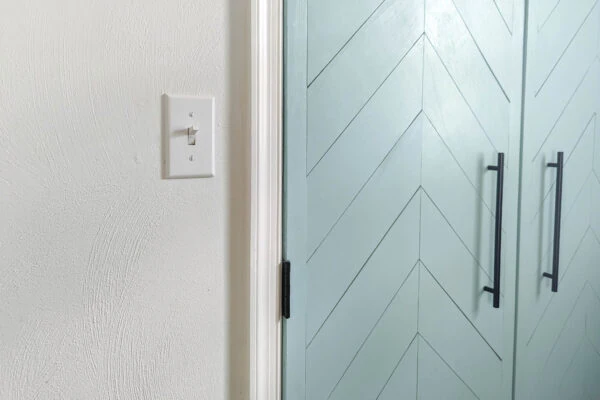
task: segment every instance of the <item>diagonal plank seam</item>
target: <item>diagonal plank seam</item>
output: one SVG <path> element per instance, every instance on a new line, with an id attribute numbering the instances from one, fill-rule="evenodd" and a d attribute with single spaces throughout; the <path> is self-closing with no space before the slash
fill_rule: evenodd
<path id="1" fill-rule="evenodd" d="M 511 102 L 510 98 L 507 93 L 502 84 L 499 80 L 493 69 L 489 63 L 486 56 L 479 45 L 479 44 L 472 32 L 469 26 L 465 20 L 459 8 L 456 4 L 454 0 L 451 1 L 455 9 L 473 42 L 490 73 L 491 73 L 496 83 L 500 89 L 506 99 L 509 103 Z"/>
<path id="2" fill-rule="evenodd" d="M 441 355 L 435 348 L 423 335 L 419 333 L 419 337 L 424 341 L 439 358 L 454 374 L 471 392 L 475 397 L 475 398 L 480 399 L 480 398 L 471 387 L 471 386 L 467 384 L 464 380 Z"/>
<path id="3" fill-rule="evenodd" d="M 307 177 L 311 173 L 318 164 L 335 144 L 372 98 L 389 78 L 394 71 L 395 71 L 405 58 L 413 49 L 420 40 L 425 36 L 432 47 L 457 88 L 484 132 L 494 148 L 493 143 L 489 137 L 489 135 L 485 129 L 469 103 L 466 99 L 462 91 L 454 78 L 448 69 L 443 59 L 431 41 L 426 32 L 423 32 L 411 46 L 409 50 L 402 56 L 400 60 L 389 73 L 352 118 L 342 131 L 338 134 L 336 138 L 312 167 L 308 170 Z M 475 45 L 488 70 L 508 102 L 510 103 L 510 99 L 503 86 L 499 81 L 491 66 L 472 33 L 469 27 L 466 23 L 459 9 L 453 1 L 453 5 L 471 39 Z"/>
<path id="4" fill-rule="evenodd" d="M 390 148 L 379 163 L 358 190 L 325 234 L 314 250 L 307 258 L 307 264 L 327 239 L 333 230 L 344 216 L 345 216 L 349 209 L 375 175 L 390 156 L 390 155 L 398 145 L 404 136 L 414 125 L 422 114 L 420 110 L 415 117 L 411 121 L 406 128 Z"/>
<path id="5" fill-rule="evenodd" d="M 331 391 L 330 396 L 342 380 L 348 370 L 383 317 L 384 317 L 390 306 L 401 290 L 406 282 L 415 271 L 415 268 L 420 265 L 425 269 L 436 283 L 463 316 L 486 344 L 499 360 L 502 360 L 501 356 L 496 352 L 479 330 L 470 319 L 463 311 L 460 306 L 456 303 L 452 297 L 440 283 L 434 275 L 420 259 L 412 268 L 385 308 L 375 324 L 373 326 L 357 350 L 352 359 L 347 366 L 344 372 L 336 384 Z M 418 269 L 420 275 L 421 268 Z M 416 316 L 419 317 L 419 311 Z M 420 331 L 418 327 L 416 331 Z M 448 363 L 444 360 L 446 364 Z"/>
<path id="6" fill-rule="evenodd" d="M 600 236 L 595 230 L 593 227 L 590 227 L 590 231 L 591 231 L 595 239 L 600 246 Z M 599 181 L 600 183 L 600 180 Z"/>
<path id="7" fill-rule="evenodd" d="M 585 182 L 579 190 L 574 201 L 570 208 L 562 219 L 563 222 L 568 220 L 571 214 L 575 209 L 577 205 L 577 201 L 587 188 L 588 182 L 592 179 L 593 171 L 590 171 L 587 178 L 586 177 Z M 552 244 L 548 244 L 546 248 L 543 252 L 542 263 L 548 260 L 552 249 Z M 559 278 L 561 282 L 567 271 L 565 270 Z M 586 230 L 592 227 L 588 226 L 581 239 L 581 242 L 585 236 Z M 573 256 L 568 261 L 568 266 L 572 262 Z"/>
<path id="8" fill-rule="evenodd" d="M 358 348 L 342 374 L 336 383 L 331 390 L 327 397 L 329 399 L 341 382 L 349 369 L 369 339 L 388 310 L 393 303 L 404 286 L 404 284 L 408 279 L 415 271 L 415 268 L 420 264 L 417 262 L 403 283 L 398 289 L 381 314 L 376 322 Z M 411 346 L 409 345 L 407 349 Z"/>
<path id="9" fill-rule="evenodd" d="M 487 345 L 500 361 L 502 361 L 502 358 L 485 337 L 480 330 L 476 327 L 472 321 L 465 313 L 462 309 L 439 281 L 436 277 L 425 264 L 422 260 L 421 263 L 422 266 L 432 278 L 435 282 L 461 314 L 465 318 L 469 324 Z"/>
<path id="10" fill-rule="evenodd" d="M 445 221 L 467 251 L 476 263 L 483 273 L 487 276 L 491 284 L 491 277 L 488 272 L 484 269 L 479 260 L 472 252 L 470 248 L 466 244 L 450 222 L 433 199 L 427 192 L 427 190 L 423 187 L 422 189 L 424 193 Z M 503 294 L 500 295 L 503 296 Z"/>
<path id="11" fill-rule="evenodd" d="M 593 283 L 589 281 L 589 278 L 586 282 L 589 286 L 589 287 L 599 304 L 600 302 L 600 295 L 596 290 L 594 287 Z M 599 243 L 600 245 L 600 242 Z"/>
<path id="12" fill-rule="evenodd" d="M 583 285 L 578 294 L 575 302 L 571 309 L 568 317 L 565 322 L 561 327 L 555 340 L 552 345 L 551 349 L 548 353 L 545 361 L 543 367 L 544 369 L 548 364 L 549 360 L 555 349 L 560 339 L 570 320 L 573 315 L 575 310 L 579 305 L 585 291 L 589 284 L 587 280 Z"/>
<path id="13" fill-rule="evenodd" d="M 537 157 L 542 150 L 545 144 L 550 136 L 553 132 L 556 127 L 561 120 L 566 111 L 573 100 L 578 93 L 583 84 L 587 78 L 593 66 L 600 58 L 597 55 L 592 61 L 586 70 L 582 77 L 580 81 L 559 114 L 557 118 L 554 122 L 551 128 L 546 135 L 544 139 L 535 153 L 531 160 L 532 163 Z"/>
<path id="14" fill-rule="evenodd" d="M 594 118 L 595 115 L 593 115 L 588 122 L 580 135 L 577 140 L 572 151 L 568 155 L 566 159 L 564 164 L 565 168 L 568 166 L 571 159 L 575 151 L 579 145 L 586 133 L 590 124 Z M 541 205 L 539 205 L 537 210 L 529 222 L 531 223 L 538 217 L 540 213 L 543 208 L 544 203 L 548 200 L 548 197 L 552 192 L 555 185 L 555 178 L 553 178 L 553 181 L 544 195 Z M 590 168 L 590 172 L 592 172 L 593 168 Z M 586 177 L 586 181 L 584 184 L 588 182 Z"/>
<path id="15" fill-rule="evenodd" d="M 410 342 L 393 369 L 391 373 L 387 379 L 385 383 L 379 392 L 376 398 L 376 400 L 378 400 L 383 392 L 384 392 L 389 382 L 393 376 L 399 366 L 403 360 L 405 356 L 413 345 L 417 345 L 418 341 L 416 342 L 415 342 L 418 337 L 419 337 L 419 333 L 415 333 L 415 334 Z M 418 356 L 417 358 L 417 363 L 418 361 Z M 417 372 L 417 376 L 418 378 L 418 374 Z M 417 368 L 418 370 L 418 365 Z"/>
<path id="16" fill-rule="evenodd" d="M 573 263 L 573 261 L 579 252 L 587 235 L 591 230 L 589 225 L 585 232 L 582 236 L 578 245 L 562 276 L 561 283 L 570 271 Z M 549 308 L 553 301 L 554 297 L 549 297 L 551 298 L 547 301 L 543 311 L 538 318 L 536 325 L 530 335 L 526 343 L 527 347 L 529 345 L 533 338 L 541 323 L 544 316 L 547 312 Z"/>
<path id="17" fill-rule="evenodd" d="M 354 38 L 363 28 L 381 7 L 385 3 L 389 0 L 382 0 L 375 8 L 365 19 L 358 27 L 348 38 L 343 44 L 328 61 L 324 65 L 310 82 L 307 83 L 307 88 L 309 88 L 321 75 L 334 60 L 347 46 Z"/>
<path id="18" fill-rule="evenodd" d="M 327 322 L 339 304 L 339 303 L 343 298 L 346 294 L 347 290 L 340 298 L 336 304 L 315 333 L 309 342 L 306 346 L 306 350 L 310 347 L 314 340 L 319 334 L 324 326 Z M 418 259 L 413 265 L 403 280 L 399 287 L 394 293 L 390 302 L 395 298 L 398 292 L 399 292 L 410 277 L 420 262 Z M 375 323 L 373 327 L 375 327 L 389 306 L 388 304 L 378 319 Z M 348 287 L 348 290 L 352 286 L 352 282 Z"/>
<path id="19" fill-rule="evenodd" d="M 597 347 L 589 337 L 586 331 L 586 338 L 588 341 L 588 342 L 592 348 L 596 353 L 599 358 L 600 358 L 600 351 Z"/>
<path id="20" fill-rule="evenodd" d="M 495 210 L 492 210 L 481 196 L 475 184 L 471 180 L 464 169 L 461 164 L 455 156 L 452 150 L 439 132 L 439 131 L 425 110 L 424 114 L 426 118 L 432 126 L 438 137 L 454 161 L 461 171 L 464 177 L 469 183 L 473 189 L 481 203 L 486 207 L 492 217 L 495 215 Z"/>
<path id="21" fill-rule="evenodd" d="M 355 114 L 349 121 L 343 129 L 338 133 L 336 137 L 319 158 L 312 167 L 310 167 L 306 175 L 308 177 L 314 169 L 335 145 L 365 108 L 385 83 L 399 67 L 405 59 L 415 48 L 424 37 L 424 33 L 422 33 L 411 45 L 410 47 L 385 77 L 382 81 L 369 96 L 365 102 L 361 106 Z"/>
<path id="22" fill-rule="evenodd" d="M 552 9 L 548 15 L 540 25 L 538 25 L 537 30 L 537 32 L 541 32 L 546 24 L 550 19 L 558 7 L 558 4 L 559 6 L 561 0 L 556 0 L 556 2 Z"/>
<path id="23" fill-rule="evenodd" d="M 437 49 L 425 33 L 425 37 L 436 55 L 440 61 L 448 75 L 451 79 L 454 85 L 457 89 L 471 113 L 486 136 L 488 140 L 491 144 L 495 151 L 498 151 L 485 128 L 469 102 L 466 98 L 463 92 L 452 74 L 449 70 L 443 59 L 439 53 Z"/>
<path id="24" fill-rule="evenodd" d="M 357 278 L 362 272 L 373 256 L 377 250 L 384 241 L 387 236 L 392 229 L 397 220 L 401 217 L 404 212 L 420 192 L 422 186 L 419 186 L 410 198 L 396 217 L 392 222 L 380 240 L 371 252 L 353 278 L 349 283 L 346 288 L 337 301 L 317 331 L 310 340 L 306 348 L 308 348 L 323 326 L 332 313 L 339 304 L 341 300 L 346 294 Z"/>
<path id="25" fill-rule="evenodd" d="M 509 25 L 509 24 L 504 15 L 501 11 L 497 2 L 497 0 L 493 0 L 493 3 L 503 22 L 508 31 L 511 36 L 513 35 L 512 29 Z"/>
<path id="26" fill-rule="evenodd" d="M 561 62 L 564 56 L 572 44 L 595 9 L 598 4 L 598 0 L 597 0 L 592 7 L 569 42 L 561 54 L 544 80 L 539 88 L 534 92 L 534 97 L 537 97 L 544 87 L 545 85 L 553 74 L 557 67 Z"/>
<path id="27" fill-rule="evenodd" d="M 564 381 L 567 375 L 567 374 L 573 365 L 574 365 L 578 355 L 586 341 L 586 339 L 585 334 L 581 339 L 579 344 L 577 346 L 570 358 L 571 358 L 567 368 L 565 370 L 559 380 L 560 381 L 559 385 L 559 389 L 560 387 Z"/>

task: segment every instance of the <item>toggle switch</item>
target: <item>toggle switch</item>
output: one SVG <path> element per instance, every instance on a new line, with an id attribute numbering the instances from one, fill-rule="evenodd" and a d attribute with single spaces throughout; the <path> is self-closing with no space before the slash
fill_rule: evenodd
<path id="1" fill-rule="evenodd" d="M 165 152 L 164 167 L 164 177 L 169 178 L 184 178 L 213 177 L 215 173 L 215 147 L 214 132 L 215 128 L 214 97 L 173 96 L 164 94 L 163 99 L 163 135 Z"/>
<path id="2" fill-rule="evenodd" d="M 187 132 L 188 134 L 188 145 L 196 145 L 196 136 L 199 130 L 197 127 L 193 126 L 194 127 L 189 127 Z"/>

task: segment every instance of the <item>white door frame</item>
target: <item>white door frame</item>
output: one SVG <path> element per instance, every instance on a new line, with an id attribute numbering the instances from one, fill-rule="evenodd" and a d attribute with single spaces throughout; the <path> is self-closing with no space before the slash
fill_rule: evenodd
<path id="1" fill-rule="evenodd" d="M 279 400 L 281 396 L 281 303 L 280 284 L 282 192 L 282 110 L 283 0 L 251 0 L 251 42 L 252 52 L 251 75 L 251 246 L 250 295 L 250 395 L 249 400 Z"/>

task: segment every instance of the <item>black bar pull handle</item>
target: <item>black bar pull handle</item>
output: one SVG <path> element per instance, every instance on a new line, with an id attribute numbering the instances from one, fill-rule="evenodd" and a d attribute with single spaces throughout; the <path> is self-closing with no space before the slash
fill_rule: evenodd
<path id="1" fill-rule="evenodd" d="M 498 153 L 497 166 L 488 166 L 487 169 L 490 170 L 497 171 L 496 200 L 495 225 L 495 237 L 494 260 L 494 286 L 493 288 L 486 286 L 483 290 L 493 294 L 493 308 L 500 308 L 501 254 L 502 224 L 503 198 L 504 176 L 504 153 Z"/>
<path id="2" fill-rule="evenodd" d="M 561 219 L 562 197 L 563 184 L 564 153 L 562 152 L 557 152 L 557 163 L 549 163 L 546 165 L 557 169 L 556 183 L 555 202 L 554 229 L 553 257 L 552 266 L 552 274 L 548 273 L 544 273 L 543 276 L 552 279 L 552 292 L 558 292 L 559 266 L 560 241 Z"/>

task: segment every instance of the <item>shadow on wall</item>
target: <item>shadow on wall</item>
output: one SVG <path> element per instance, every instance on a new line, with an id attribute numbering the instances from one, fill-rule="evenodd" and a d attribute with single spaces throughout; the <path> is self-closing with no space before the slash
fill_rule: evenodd
<path id="1" fill-rule="evenodd" d="M 226 397 L 231 400 L 247 400 L 249 395 L 249 265 L 250 245 L 249 241 L 250 227 L 250 207 L 248 199 L 250 198 L 250 149 L 251 145 L 250 130 L 250 93 L 251 43 L 250 2 L 242 0 L 228 0 L 229 4 L 228 19 L 229 23 L 228 58 L 227 71 L 229 86 L 226 92 L 230 100 L 225 120 L 232 122 L 231 136 L 228 142 L 229 166 L 227 209 L 229 213 L 229 223 L 228 230 L 229 246 L 226 250 L 226 263 L 229 267 L 226 275 L 228 310 L 226 351 L 228 374 L 225 378 L 228 393 Z"/>

